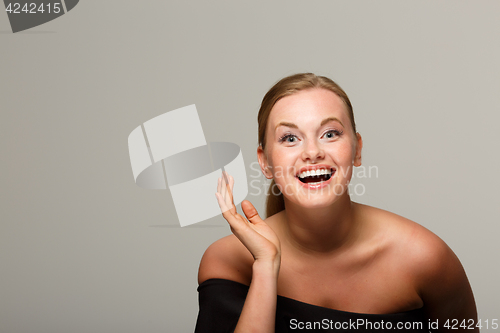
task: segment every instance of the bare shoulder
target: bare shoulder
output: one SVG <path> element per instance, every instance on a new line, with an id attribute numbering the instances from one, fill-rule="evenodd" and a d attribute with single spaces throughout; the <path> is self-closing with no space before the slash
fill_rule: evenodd
<path id="1" fill-rule="evenodd" d="M 216 241 L 208 247 L 203 256 L 200 263 L 198 275 L 198 281 L 200 284 L 208 279 L 217 278 L 230 280 L 242 283 L 248 285 L 250 284 L 253 260 L 253 258 L 250 253 L 239 240 L 232 234 Z"/>
<path id="2" fill-rule="evenodd" d="M 384 234 L 384 243 L 390 260 L 411 283 L 422 300 L 432 318 L 473 318 L 477 315 L 472 291 L 464 269 L 458 258 L 448 245 L 434 233 L 417 223 L 396 214 L 369 206 L 360 206 L 360 210 L 371 220 L 370 224 L 380 234 Z"/>
<path id="3" fill-rule="evenodd" d="M 429 277 L 443 272 L 443 267 L 450 268 L 450 265 L 457 265 L 461 266 L 456 256 L 447 244 L 438 236 L 423 226 L 402 216 L 377 208 L 364 205 L 360 205 L 361 211 L 371 222 L 372 228 L 376 230 L 376 234 L 380 233 L 384 235 L 384 244 L 388 247 L 388 252 L 394 254 L 393 260 L 401 260 L 401 264 L 412 271 L 410 272 L 420 278 Z"/>

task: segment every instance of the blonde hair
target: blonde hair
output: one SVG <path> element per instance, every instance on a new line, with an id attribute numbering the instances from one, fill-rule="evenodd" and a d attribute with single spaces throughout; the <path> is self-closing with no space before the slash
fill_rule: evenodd
<path id="1" fill-rule="evenodd" d="M 320 88 L 328 90 L 334 93 L 345 103 L 354 133 L 356 133 L 356 128 L 354 119 L 353 108 L 347 95 L 341 87 L 329 78 L 322 76 L 318 76 L 312 73 L 299 73 L 284 78 L 279 81 L 267 92 L 262 101 L 258 116 L 258 134 L 259 144 L 264 150 L 266 143 L 266 139 L 265 134 L 270 113 L 275 104 L 282 98 L 306 89 Z M 285 209 L 285 205 L 283 195 L 279 190 L 277 194 L 273 191 L 273 187 L 277 187 L 273 178 L 269 189 L 266 204 L 266 216 L 269 217 Z"/>

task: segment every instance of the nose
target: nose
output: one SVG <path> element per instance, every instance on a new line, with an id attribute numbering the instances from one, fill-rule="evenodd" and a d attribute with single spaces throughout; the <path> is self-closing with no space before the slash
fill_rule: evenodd
<path id="1" fill-rule="evenodd" d="M 308 142 L 304 145 L 304 149 L 302 153 L 302 158 L 304 161 L 308 161 L 312 163 L 315 163 L 320 160 L 324 158 L 325 155 L 323 150 L 321 146 L 319 145 L 317 141 L 313 140 Z"/>

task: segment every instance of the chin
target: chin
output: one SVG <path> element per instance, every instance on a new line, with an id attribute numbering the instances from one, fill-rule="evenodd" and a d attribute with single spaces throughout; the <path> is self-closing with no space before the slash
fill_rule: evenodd
<path id="1" fill-rule="evenodd" d="M 315 209 L 326 208 L 334 204 L 346 193 L 336 194 L 331 191 L 320 193 L 319 192 L 315 193 L 313 191 L 304 193 L 302 190 L 301 193 L 293 195 L 292 197 L 286 196 L 288 201 L 292 202 L 295 205 L 297 205 L 306 209 Z"/>
<path id="2" fill-rule="evenodd" d="M 306 209 L 318 209 L 327 208 L 332 205 L 332 202 L 324 203 L 318 202 L 314 202 L 308 201 L 310 202 L 306 202 L 300 203 L 300 206 Z"/>

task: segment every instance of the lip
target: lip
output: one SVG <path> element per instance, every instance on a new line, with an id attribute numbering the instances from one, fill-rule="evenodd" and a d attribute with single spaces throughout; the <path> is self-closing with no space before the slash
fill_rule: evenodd
<path id="1" fill-rule="evenodd" d="M 300 168 L 300 169 L 296 176 L 296 180 L 298 181 L 301 186 L 307 189 L 314 190 L 322 188 L 328 185 L 331 181 L 336 171 L 336 168 L 332 167 L 331 166 L 322 164 L 322 165 L 307 166 Z M 298 175 L 305 171 L 317 170 L 319 169 L 330 169 L 332 172 L 331 177 L 326 181 L 320 182 L 319 184 L 311 185 L 311 183 L 304 183 L 300 181 Z"/>
<path id="2" fill-rule="evenodd" d="M 333 167 L 325 164 L 322 164 L 318 165 L 313 165 L 307 166 L 300 168 L 297 174 L 296 173 L 296 177 L 305 171 L 309 171 L 321 169 L 328 169 L 332 170 L 332 176 L 335 172 L 336 170 L 337 169 Z"/>

